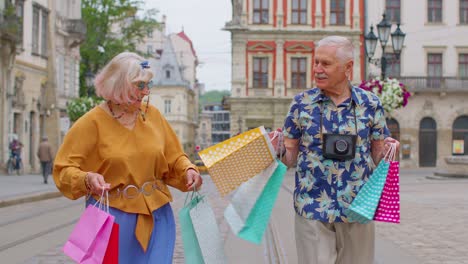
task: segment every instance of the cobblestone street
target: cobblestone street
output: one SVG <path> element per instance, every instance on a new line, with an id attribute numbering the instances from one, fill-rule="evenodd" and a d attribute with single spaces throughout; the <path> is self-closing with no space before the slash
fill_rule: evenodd
<path id="1" fill-rule="evenodd" d="M 468 230 L 466 226 L 468 215 L 468 179 L 426 179 L 432 173 L 413 171 L 404 171 L 401 176 L 401 221 L 400 225 L 377 222 L 377 236 L 395 243 L 402 249 L 421 260 L 424 264 L 447 263 L 468 263 L 468 251 L 465 247 L 468 243 Z"/>

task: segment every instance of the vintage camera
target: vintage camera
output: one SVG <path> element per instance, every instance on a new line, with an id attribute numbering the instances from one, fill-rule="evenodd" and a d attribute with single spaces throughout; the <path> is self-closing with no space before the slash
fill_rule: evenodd
<path id="1" fill-rule="evenodd" d="M 354 159 L 355 155 L 357 135 L 347 135 L 337 134 L 323 133 L 323 156 L 328 159 L 332 159 L 345 160 Z"/>

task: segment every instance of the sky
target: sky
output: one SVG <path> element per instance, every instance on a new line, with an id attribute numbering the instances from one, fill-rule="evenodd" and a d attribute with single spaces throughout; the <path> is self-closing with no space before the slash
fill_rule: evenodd
<path id="1" fill-rule="evenodd" d="M 155 8 L 159 10 L 158 19 L 160 20 L 162 15 L 166 15 L 166 26 L 167 34 L 180 32 L 183 29 L 186 34 L 192 41 L 200 63 L 197 69 L 197 77 L 200 82 L 205 84 L 205 91 L 216 90 L 231 90 L 231 41 L 230 32 L 222 30 L 226 22 L 231 20 L 231 0 L 146 0 L 145 9 Z"/>

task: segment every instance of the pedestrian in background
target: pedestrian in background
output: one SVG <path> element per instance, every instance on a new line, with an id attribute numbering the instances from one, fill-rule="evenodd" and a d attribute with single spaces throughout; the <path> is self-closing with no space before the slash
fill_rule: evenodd
<path id="1" fill-rule="evenodd" d="M 314 75 L 317 88 L 310 89 L 295 96 L 286 118 L 282 135 L 284 144 L 277 149 L 277 153 L 283 153 L 283 161 L 287 166 L 296 168 L 294 197 L 295 219 L 295 232 L 298 260 L 299 264 L 314 263 L 322 264 L 329 263 L 370 264 L 374 263 L 374 250 L 375 230 L 374 223 L 362 224 L 349 221 L 346 211 L 356 195 L 369 178 L 376 164 L 380 162 L 391 143 L 396 143 L 398 148 L 400 143 L 389 136 L 382 104 L 377 96 L 350 84 L 354 61 L 354 46 L 348 39 L 338 36 L 330 36 L 319 41 L 315 52 Z M 278 138 L 273 136 L 276 132 L 271 132 L 269 136 L 273 139 L 273 146 L 277 146 Z"/>
<path id="2" fill-rule="evenodd" d="M 170 204 L 172 197 L 167 184 L 184 192 L 200 188 L 202 180 L 196 166 L 192 164 L 182 149 L 179 140 L 170 125 L 161 113 L 147 102 L 142 105 L 142 99 L 149 94 L 152 83 L 153 74 L 149 68 L 148 62 L 135 53 L 124 52 L 113 58 L 96 77 L 94 82 L 97 95 L 106 100 L 78 119 L 68 132 L 54 162 L 53 176 L 58 189 L 68 198 L 77 199 L 90 193 L 92 197 L 86 200 L 86 205 L 94 204 L 100 197 L 103 190 L 109 191 L 110 214 L 115 215 L 115 222 L 119 224 L 119 263 L 172 263 L 176 231 L 173 212 Z"/>
<path id="3" fill-rule="evenodd" d="M 40 143 L 38 148 L 37 155 L 41 163 L 41 165 L 43 180 L 44 184 L 48 184 L 48 179 L 51 168 L 51 166 L 53 159 L 53 152 L 47 137 L 45 135 L 42 139 L 41 143 Z"/>
<path id="4" fill-rule="evenodd" d="M 15 170 L 19 171 L 22 165 L 22 159 L 21 155 L 23 146 L 22 142 L 18 140 L 18 135 L 14 134 L 13 133 L 13 138 L 9 145 L 10 152 L 10 156 L 15 160 L 14 166 L 15 164 Z"/>

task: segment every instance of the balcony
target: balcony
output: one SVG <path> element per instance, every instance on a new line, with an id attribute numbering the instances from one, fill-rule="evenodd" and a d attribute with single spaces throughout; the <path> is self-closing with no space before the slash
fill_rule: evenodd
<path id="1" fill-rule="evenodd" d="M 87 29 L 86 25 L 84 21 L 80 19 L 66 19 L 65 22 L 65 30 L 70 36 L 69 35 L 70 46 L 73 47 L 80 44 L 84 41 L 86 37 Z"/>
<path id="2" fill-rule="evenodd" d="M 414 92 L 468 92 L 468 78 L 446 77 L 438 77 L 416 76 L 402 76 L 396 78 L 405 85 L 409 91 Z"/>
<path id="3" fill-rule="evenodd" d="M 19 38 L 19 34 L 20 30 L 19 26 L 21 25 L 20 20 L 20 18 L 16 16 L 14 9 L 10 10 L 11 9 L 7 7 L 5 10 L 0 10 L 0 34 L 1 38 L 12 42 L 17 42 Z"/>

